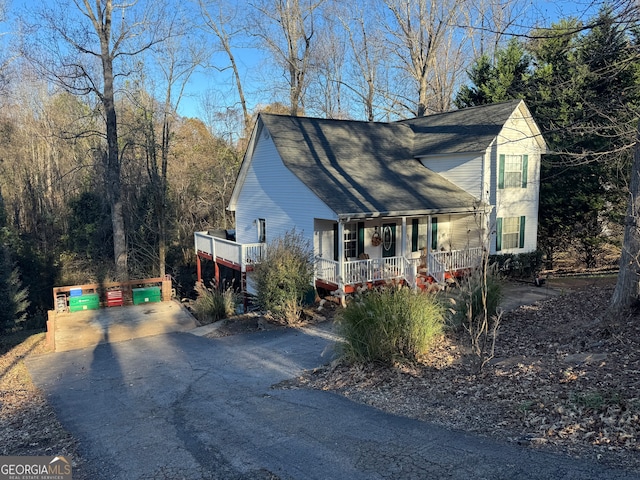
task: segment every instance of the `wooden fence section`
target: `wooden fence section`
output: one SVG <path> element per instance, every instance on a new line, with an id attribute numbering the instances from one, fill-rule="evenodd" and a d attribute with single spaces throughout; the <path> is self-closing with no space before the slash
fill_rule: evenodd
<path id="1" fill-rule="evenodd" d="M 134 288 L 142 288 L 150 286 L 161 286 L 161 297 L 162 301 L 170 301 L 172 297 L 172 284 L 170 276 L 133 280 L 118 282 L 107 282 L 69 286 L 54 287 L 53 290 L 54 311 L 57 307 L 57 299 L 60 294 L 64 294 L 68 296 L 72 290 L 81 290 L 83 294 L 92 293 L 97 293 L 100 297 L 100 305 L 107 306 L 107 291 L 119 290 L 123 293 L 123 304 L 133 304 L 133 294 L 132 292 Z"/>

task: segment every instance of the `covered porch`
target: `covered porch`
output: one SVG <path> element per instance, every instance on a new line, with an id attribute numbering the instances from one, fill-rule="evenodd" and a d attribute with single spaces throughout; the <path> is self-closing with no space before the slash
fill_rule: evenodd
<path id="1" fill-rule="evenodd" d="M 480 213 L 466 213 L 368 218 L 355 220 L 345 218 L 338 222 L 316 219 L 314 223 L 314 250 L 316 254 L 316 285 L 329 290 L 341 289 L 346 293 L 352 293 L 359 285 L 368 285 L 390 281 L 402 282 L 412 287 L 424 287 L 431 283 L 445 284 L 446 278 L 456 276 L 480 263 L 486 242 L 485 218 Z"/>
<path id="2" fill-rule="evenodd" d="M 340 290 L 350 294 L 363 285 L 371 285 L 392 281 L 405 284 L 414 288 L 423 288 L 432 283 L 445 284 L 447 278 L 456 276 L 480 263 L 485 247 L 484 217 L 474 213 L 453 213 L 433 215 L 384 217 L 353 220 L 345 217 L 342 221 L 314 219 L 313 245 L 315 261 L 315 286 L 329 291 Z M 265 243 L 244 244 L 210 235 L 206 232 L 195 232 L 197 258 L 198 280 L 202 281 L 201 259 L 214 261 L 216 280 L 219 284 L 219 265 L 242 272 L 242 290 L 251 294 L 251 286 L 247 279 L 255 264 L 264 260 L 266 254 Z"/>

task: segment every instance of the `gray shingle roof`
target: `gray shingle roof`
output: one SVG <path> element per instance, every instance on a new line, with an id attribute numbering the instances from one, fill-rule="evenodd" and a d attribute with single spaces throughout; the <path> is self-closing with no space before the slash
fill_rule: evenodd
<path id="1" fill-rule="evenodd" d="M 521 100 L 513 100 L 505 102 L 468 108 L 440 114 L 426 116 L 400 122 L 399 123 L 410 126 L 414 133 L 414 155 L 418 156 L 470 152 L 483 152 L 498 134 Z"/>
<path id="2" fill-rule="evenodd" d="M 264 114 L 260 117 L 271 136 L 284 164 L 325 203 L 339 215 L 364 216 L 380 214 L 408 214 L 467 211 L 478 205 L 478 199 L 424 166 L 415 158 L 420 155 L 477 151 L 484 150 L 495 137 L 517 103 L 510 102 L 497 106 L 479 107 L 394 123 L 381 123 L 322 119 Z"/>

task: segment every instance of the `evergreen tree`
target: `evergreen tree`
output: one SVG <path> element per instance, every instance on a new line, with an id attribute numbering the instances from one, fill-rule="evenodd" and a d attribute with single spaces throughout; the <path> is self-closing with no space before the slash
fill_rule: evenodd
<path id="1" fill-rule="evenodd" d="M 25 320 L 27 315 L 27 308 L 29 307 L 28 290 L 23 288 L 18 268 L 13 265 L 8 244 L 8 231 L 6 223 L 6 216 L 1 191 L 0 193 L 0 334 L 10 330 Z"/>
<path id="2" fill-rule="evenodd" d="M 552 152 L 543 158 L 540 193 L 539 246 L 546 253 L 547 267 L 552 267 L 556 252 L 570 245 L 575 247 L 588 267 L 596 266 L 602 244 L 610 240 L 611 226 L 623 216 L 630 159 L 629 146 L 634 144 L 628 133 L 633 132 L 639 98 L 638 59 L 629 33 L 635 30 L 622 26 L 609 9 L 603 9 L 587 29 L 575 19 L 561 20 L 549 30 L 532 31 L 532 39 L 524 46 L 513 40 L 504 49 L 496 52 L 496 61 L 492 65 L 486 56 L 479 58 L 469 74 L 474 85 L 461 88 L 455 102 L 460 107 L 520 98 L 525 98 Z"/>
<path id="3" fill-rule="evenodd" d="M 517 98 L 524 98 L 527 92 L 530 79 L 530 65 L 531 59 L 517 39 L 512 39 L 505 48 L 496 52 L 495 59 L 493 65 L 487 55 L 481 56 L 470 69 L 469 76 L 474 85 L 462 87 L 454 100 L 455 105 L 459 108 L 500 102 Z"/>

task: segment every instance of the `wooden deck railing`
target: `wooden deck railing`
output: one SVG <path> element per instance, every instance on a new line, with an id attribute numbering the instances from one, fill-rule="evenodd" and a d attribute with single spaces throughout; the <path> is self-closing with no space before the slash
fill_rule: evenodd
<path id="1" fill-rule="evenodd" d="M 339 262 L 316 256 L 315 273 L 316 279 L 336 285 L 352 285 L 383 280 L 404 279 L 411 284 L 415 284 L 419 265 L 424 259 L 407 259 L 401 256 L 348 261 L 344 262 L 342 279 L 339 275 Z M 209 235 L 205 232 L 195 232 L 195 244 L 197 251 L 210 255 L 214 259 L 220 259 L 230 263 L 244 267 L 259 263 L 265 259 L 266 251 L 264 243 L 243 244 Z M 444 282 L 445 273 L 477 266 L 484 250 L 480 247 L 467 249 L 442 252 L 431 252 L 426 262 L 427 274 L 433 276 L 437 282 Z"/>
<path id="2" fill-rule="evenodd" d="M 217 258 L 236 265 L 246 266 L 258 263 L 264 260 L 265 250 L 265 244 L 261 243 L 243 244 L 209 235 L 203 232 L 195 232 L 195 246 L 197 251 L 202 252 L 209 255 L 213 258 Z"/>

